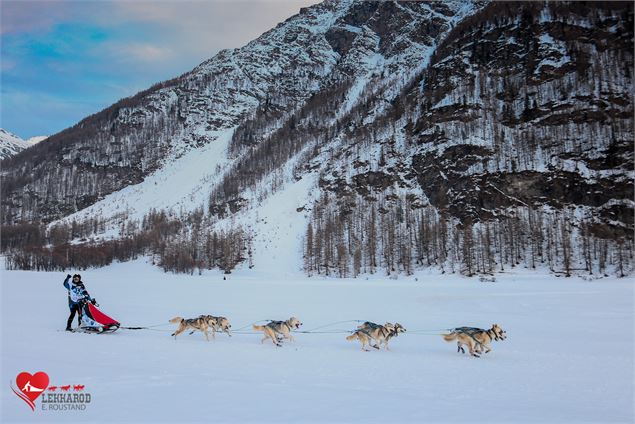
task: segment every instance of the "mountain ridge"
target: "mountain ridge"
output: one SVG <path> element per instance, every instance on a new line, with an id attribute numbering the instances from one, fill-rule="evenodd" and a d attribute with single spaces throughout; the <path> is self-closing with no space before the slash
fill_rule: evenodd
<path id="1" fill-rule="evenodd" d="M 534 239 L 553 233 L 577 249 L 588 243 L 608 243 L 604 255 L 628 273 L 624 260 L 632 249 L 632 159 L 627 142 L 632 135 L 632 78 L 632 6 L 607 4 L 573 5 L 483 3 L 336 2 L 328 1 L 301 11 L 240 49 L 225 50 L 182 76 L 125 99 L 67 131 L 83 144 L 80 151 L 63 147 L 64 132 L 45 143 L 60 149 L 62 166 L 48 171 L 45 164 L 31 176 L 16 160 L 8 162 L 12 177 L 3 193 L 4 224 L 41 219 L 60 226 L 97 218 L 102 221 L 101 238 L 121 238 L 123 226 L 138 227 L 147 214 L 159 209 L 184 222 L 202 213 L 205 227 L 229 229 L 238 223 L 252 241 L 258 235 L 258 207 L 268 196 L 302 179 L 310 179 L 313 192 L 295 206 L 308 228 L 287 236 L 305 243 L 299 258 L 307 272 L 353 274 L 378 270 L 412 273 L 412 266 L 448 266 L 449 254 L 440 233 L 456 231 L 456 249 L 462 249 L 460 273 L 491 273 L 495 263 L 536 263 L 535 250 L 551 269 L 573 267 L 565 244 L 539 246 Z M 498 244 L 483 239 L 479 248 L 471 244 L 482 231 L 506 232 L 509 224 L 521 230 Z M 376 247 L 384 258 L 379 261 L 368 250 L 362 228 L 393 242 Z M 434 247 L 416 243 L 428 231 L 434 231 L 435 258 L 426 253 Z M 503 251 L 508 243 L 532 250 L 513 259 Z M 578 255 L 588 272 L 599 266 L 586 253 Z M 539 219 L 539 235 L 523 229 Z M 497 258 L 481 250 L 501 252 Z M 41 181 L 58 181 L 57 188 Z M 26 197 L 19 187 L 29 187 Z M 319 251 L 319 258 L 306 259 Z"/>
<path id="2" fill-rule="evenodd" d="M 18 136 L 4 129 L 0 128 L 0 160 L 11 157 L 28 148 L 33 146 L 35 143 L 31 142 L 31 139 L 27 140 L 24 140 Z"/>

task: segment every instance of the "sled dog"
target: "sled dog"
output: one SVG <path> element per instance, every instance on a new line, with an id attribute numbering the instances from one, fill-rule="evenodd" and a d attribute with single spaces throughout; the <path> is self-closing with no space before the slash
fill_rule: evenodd
<path id="1" fill-rule="evenodd" d="M 493 324 L 491 329 L 486 330 L 478 328 L 468 327 L 461 327 L 453 329 L 449 334 L 442 335 L 444 339 L 449 342 L 457 339 L 457 352 L 465 353 L 463 346 L 467 346 L 470 354 L 475 357 L 480 357 L 484 349 L 486 354 L 492 350 L 490 343 L 494 340 L 501 341 L 506 339 L 506 332 L 497 324 Z"/>
<path id="2" fill-rule="evenodd" d="M 346 340 L 352 341 L 358 339 L 361 344 L 361 350 L 366 351 L 370 350 L 365 348 L 368 345 L 376 349 L 380 349 L 378 345 L 370 343 L 374 340 L 369 334 L 366 330 L 358 329 L 350 335 L 346 337 Z"/>
<path id="3" fill-rule="evenodd" d="M 263 326 L 257 325 L 253 325 L 252 328 L 256 331 L 261 331 L 265 334 L 261 342 L 262 344 L 266 339 L 271 339 L 272 343 L 277 346 L 281 346 L 282 339 L 287 339 L 290 341 L 294 341 L 294 337 L 290 334 L 293 329 L 298 329 L 302 324 L 297 318 L 293 317 L 285 321 L 272 321 Z"/>
<path id="4" fill-rule="evenodd" d="M 209 342 L 208 329 L 213 327 L 214 323 L 213 321 L 206 317 L 201 316 L 193 319 L 185 319 L 180 317 L 176 317 L 168 321 L 171 323 L 178 323 L 179 326 L 175 332 L 170 335 L 176 337 L 183 332 L 189 329 L 195 330 L 202 331 Z"/>
<path id="5" fill-rule="evenodd" d="M 202 315 L 198 318 L 202 318 L 207 320 L 209 327 L 212 331 L 212 338 L 216 339 L 215 338 L 215 333 L 218 331 L 226 333 L 231 338 L 231 334 L 229 330 L 231 326 L 228 319 L 226 317 L 218 316 L 206 315 Z M 193 334 L 196 330 L 192 330 L 189 334 Z"/>
<path id="6" fill-rule="evenodd" d="M 383 341 L 385 349 L 389 350 L 388 346 L 388 342 L 391 338 L 396 337 L 401 333 L 402 333 L 406 332 L 406 328 L 401 325 L 402 324 L 396 323 L 395 323 L 393 327 L 393 330 L 387 335 Z M 381 339 L 379 342 L 381 343 Z"/>
<path id="7" fill-rule="evenodd" d="M 231 336 L 230 330 L 231 326 L 228 319 L 226 317 L 220 316 L 207 316 L 210 318 L 214 320 L 213 330 L 214 332 L 218 331 L 226 333 L 230 338 Z"/>
<path id="8" fill-rule="evenodd" d="M 388 347 L 388 343 L 391 338 L 398 336 L 398 334 L 406 331 L 405 327 L 398 323 L 394 324 L 388 322 L 383 325 L 376 324 L 368 321 L 357 327 L 357 331 L 352 335 L 347 337 L 347 340 L 353 340 L 357 338 L 362 344 L 362 350 L 364 350 L 365 345 L 368 344 L 373 347 L 379 349 L 383 343 L 386 350 L 390 350 Z M 371 340 L 377 341 L 375 345 L 370 343 Z"/>

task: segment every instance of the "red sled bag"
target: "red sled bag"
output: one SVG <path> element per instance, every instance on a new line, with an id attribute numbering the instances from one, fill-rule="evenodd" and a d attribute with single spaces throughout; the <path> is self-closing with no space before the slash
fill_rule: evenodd
<path id="1" fill-rule="evenodd" d="M 97 333 L 114 332 L 120 327 L 120 323 L 102 312 L 91 302 L 85 301 L 82 305 L 82 316 L 81 320 L 82 324 L 79 328 L 80 331 L 93 332 Z"/>

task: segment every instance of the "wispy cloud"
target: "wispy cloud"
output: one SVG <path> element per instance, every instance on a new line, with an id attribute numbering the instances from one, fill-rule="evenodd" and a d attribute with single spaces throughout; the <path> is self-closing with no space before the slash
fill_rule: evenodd
<path id="1" fill-rule="evenodd" d="M 170 48 L 149 43 L 130 43 L 122 41 L 105 43 L 99 47 L 99 52 L 115 58 L 122 62 L 129 62 L 143 64 L 166 61 L 175 58 L 176 52 Z"/>
<path id="2" fill-rule="evenodd" d="M 55 24 L 61 21 L 71 13 L 69 2 L 51 1 L 3 0 L 0 24 L 0 34 L 6 34 L 26 32 L 45 31 L 49 29 Z"/>

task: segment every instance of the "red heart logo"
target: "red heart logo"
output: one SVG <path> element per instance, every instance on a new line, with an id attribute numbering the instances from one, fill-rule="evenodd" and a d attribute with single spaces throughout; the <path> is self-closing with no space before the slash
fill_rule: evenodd
<path id="1" fill-rule="evenodd" d="M 21 393 L 15 393 L 20 397 L 27 402 L 32 409 L 34 409 L 34 401 L 42 394 L 49 384 L 49 378 L 47 374 L 41 371 L 32 375 L 27 372 L 20 373 L 16 378 L 16 384 Z"/>

